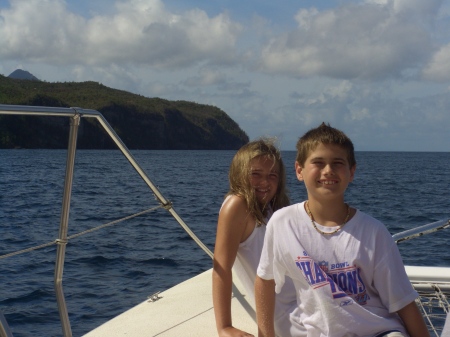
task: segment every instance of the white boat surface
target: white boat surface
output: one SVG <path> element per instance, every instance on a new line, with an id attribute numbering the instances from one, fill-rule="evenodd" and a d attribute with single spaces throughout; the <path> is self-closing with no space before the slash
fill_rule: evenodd
<path id="1" fill-rule="evenodd" d="M 213 336 L 217 335 L 213 310 L 211 281 L 212 277 L 211 269 L 157 295 L 159 299 L 155 302 L 147 300 L 116 317 L 83 336 L 86 337 L 135 336 L 145 337 L 158 336 L 171 337 L 188 336 Z M 428 267 L 406 266 L 406 270 L 413 284 L 423 295 L 427 293 L 441 295 L 434 287 L 440 287 L 441 292 L 450 290 L 450 268 L 440 267 Z M 247 302 L 239 282 L 235 279 L 234 283 L 238 290 L 234 292 L 232 302 L 233 325 L 257 336 L 257 328 L 255 317 L 254 307 Z M 448 310 L 448 302 L 444 304 Z M 441 300 L 447 298 L 442 296 Z"/>
<path id="2" fill-rule="evenodd" d="M 186 336 L 217 336 L 212 299 L 212 270 L 210 269 L 171 288 L 151 296 L 139 304 L 84 335 L 86 337 L 102 337 L 129 336 L 136 337 L 159 336 Z M 161 207 L 167 209 L 205 253 L 212 257 L 212 253 L 194 234 L 173 209 L 171 203 L 162 195 L 136 162 L 131 154 L 100 113 L 96 111 L 77 108 L 55 108 L 0 105 L 0 114 L 21 115 L 64 116 L 72 118 L 70 132 L 65 186 L 59 238 L 50 244 L 56 244 L 58 249 L 55 267 L 55 288 L 63 333 L 65 337 L 72 336 L 69 320 L 62 287 L 62 271 L 64 262 L 65 244 L 71 237 L 67 237 L 67 224 L 70 201 L 71 181 L 73 173 L 73 160 L 76 143 L 77 126 L 81 117 L 96 118 L 146 183 L 151 188 Z M 450 308 L 448 300 L 450 296 L 450 267 L 440 267 L 406 266 L 407 273 L 412 283 L 421 296 L 417 302 L 433 336 L 439 336 Z M 238 327 L 257 336 L 257 330 L 254 305 L 249 302 L 240 282 L 234 278 L 232 305 L 233 324 Z M 450 220 L 443 220 L 393 235 L 397 243 L 450 227 Z M 12 337 L 4 316 L 0 314 L 0 337 Z M 19 254 L 32 249 L 26 249 L 9 255 Z"/>
<path id="3" fill-rule="evenodd" d="M 156 295 L 157 301 L 146 300 L 88 333 L 84 337 L 138 336 L 144 337 L 151 336 L 177 337 L 182 336 L 217 336 L 212 299 L 212 270 L 210 269 L 167 290 Z M 238 327 L 257 336 L 257 327 L 255 321 L 255 314 L 253 306 L 249 306 L 244 293 L 238 280 L 235 284 L 239 291 L 235 291 L 232 300 L 233 323 Z"/>

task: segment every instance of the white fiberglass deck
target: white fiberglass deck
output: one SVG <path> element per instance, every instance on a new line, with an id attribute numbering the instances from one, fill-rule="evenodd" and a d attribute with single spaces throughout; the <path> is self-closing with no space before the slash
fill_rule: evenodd
<path id="1" fill-rule="evenodd" d="M 211 269 L 203 273 L 159 294 L 160 299 L 154 302 L 146 301 L 120 315 L 85 335 L 85 337 L 100 337 L 131 336 L 135 337 L 158 336 L 217 336 L 212 301 L 212 282 Z M 6 105 L 0 104 L 0 115 L 64 116 L 70 118 L 70 129 L 64 193 L 59 236 L 57 240 L 41 245 L 25 249 L 1 256 L 4 258 L 53 245 L 57 245 L 57 253 L 54 278 L 57 302 L 64 336 L 72 336 L 62 285 L 62 278 L 66 243 L 73 238 L 118 222 L 117 220 L 71 236 L 67 236 L 71 193 L 77 134 L 81 117 L 92 118 L 97 120 L 152 191 L 159 202 L 159 207 L 165 208 L 178 222 L 198 245 L 212 258 L 212 253 L 196 236 L 173 209 L 171 202 L 164 197 L 142 169 L 110 125 L 98 111 L 74 108 L 34 107 Z M 450 268 L 428 267 L 407 267 L 406 269 L 411 281 L 421 295 L 420 305 L 424 316 L 428 319 L 430 331 L 434 331 L 436 336 L 441 329 L 449 308 L 448 298 L 450 297 Z M 235 280 L 237 289 L 233 291 L 232 309 L 234 325 L 257 336 L 254 310 L 245 299 L 241 284 Z M 396 243 L 449 227 L 449 220 L 443 220 L 394 235 Z M 8 324 L 0 314 L 0 335 L 5 335 L 4 327 Z M 130 218 L 154 209 L 149 209 L 126 217 Z M 441 325 L 434 329 L 435 321 Z"/>
<path id="2" fill-rule="evenodd" d="M 84 336 L 85 337 L 117 337 L 121 336 L 134 337 L 148 337 L 152 336 L 175 337 L 188 337 L 217 336 L 212 299 L 212 269 L 207 271 L 159 294 L 160 299 L 154 302 L 145 301 L 107 322 Z M 257 328 L 254 317 L 254 308 L 247 310 L 243 307 L 248 305 L 241 284 L 237 282 L 235 284 L 241 294 L 234 293 L 232 303 L 233 325 L 257 336 Z"/>
<path id="3" fill-rule="evenodd" d="M 155 302 L 145 301 L 102 325 L 83 337 L 113 337 L 117 336 L 148 337 L 152 336 L 177 337 L 181 336 L 186 337 L 193 336 L 198 337 L 217 336 L 212 300 L 212 269 L 205 272 L 159 294 L 161 298 Z M 441 305 L 438 331 L 442 330 L 445 315 L 448 310 L 448 302 L 444 303 L 450 289 L 450 268 L 436 267 L 426 267 L 406 266 L 406 270 L 413 284 L 420 292 L 425 305 L 425 311 L 428 311 L 427 307 L 428 299 L 435 296 L 435 285 L 447 293 L 437 299 Z M 235 285 L 240 292 L 235 292 L 232 301 L 233 325 L 257 336 L 257 327 L 254 319 L 255 315 L 253 306 L 248 309 L 248 303 L 245 298 L 241 284 L 237 281 Z M 437 330 L 430 328 L 431 332 Z"/>

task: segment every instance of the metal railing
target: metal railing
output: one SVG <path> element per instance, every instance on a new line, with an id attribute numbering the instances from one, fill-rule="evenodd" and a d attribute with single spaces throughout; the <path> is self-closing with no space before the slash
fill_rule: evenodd
<path id="1" fill-rule="evenodd" d="M 420 310 L 430 333 L 430 335 L 437 337 L 441 336 L 444 326 L 449 319 L 450 311 L 450 291 L 446 291 L 438 284 L 429 284 L 429 288 L 424 288 L 422 284 L 417 285 L 412 283 L 419 294 L 419 298 L 416 299 L 416 303 Z"/>
<path id="2" fill-rule="evenodd" d="M 66 168 L 62 206 L 58 239 L 56 239 L 57 249 L 54 278 L 55 290 L 59 313 L 64 337 L 72 337 L 72 333 L 62 285 L 64 264 L 66 247 L 68 240 L 67 236 L 74 167 L 78 129 L 80 124 L 81 118 L 93 118 L 97 120 L 140 176 L 152 191 L 160 205 L 168 211 L 199 246 L 212 258 L 213 254 L 200 240 L 185 223 L 172 206 L 171 202 L 165 198 L 136 161 L 126 146 L 100 112 L 94 110 L 78 108 L 63 108 L 30 106 L 8 105 L 0 104 L 0 115 L 50 116 L 55 117 L 66 117 L 70 118 L 70 124 L 69 139 L 66 163 Z M 0 337 L 12 337 L 12 334 L 3 315 L 0 312 Z"/>
<path id="3" fill-rule="evenodd" d="M 99 229 L 147 212 L 151 209 L 133 215 L 71 236 L 67 236 L 76 147 L 78 129 L 82 118 L 93 118 L 97 120 L 140 176 L 152 191 L 160 206 L 168 210 L 181 226 L 202 249 L 213 259 L 213 254 L 200 240 L 185 223 L 174 209 L 171 202 L 165 198 L 136 161 L 128 149 L 99 111 L 79 108 L 61 108 L 28 106 L 6 105 L 0 104 L 0 115 L 14 115 L 66 117 L 70 118 L 69 140 L 66 163 L 66 168 L 59 234 L 57 239 L 53 242 L 4 255 L 0 259 L 55 244 L 57 245 L 57 251 L 54 276 L 55 290 L 60 318 L 64 337 L 72 337 L 72 333 L 62 285 L 66 245 L 68 240 L 94 230 Z M 448 300 L 450 294 L 447 290 L 448 284 L 430 283 L 425 284 L 418 282 L 412 282 L 419 292 L 421 296 L 417 302 L 430 328 L 437 336 L 442 329 L 442 323 L 450 310 Z M 394 239 L 397 243 L 444 229 L 450 228 L 450 220 L 444 220 L 419 227 L 393 235 Z M 0 337 L 13 337 L 5 317 L 0 311 Z M 254 318 L 254 311 L 245 300 L 239 301 Z M 240 298 L 238 289 L 233 285 L 233 293 Z M 440 284 L 441 288 L 436 288 L 437 284 Z M 439 321 L 436 327 L 436 317 Z M 431 291 L 428 286 L 432 287 Z"/>

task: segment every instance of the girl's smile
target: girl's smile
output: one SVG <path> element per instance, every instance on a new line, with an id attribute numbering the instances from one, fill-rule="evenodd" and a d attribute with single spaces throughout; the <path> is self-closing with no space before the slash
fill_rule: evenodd
<path id="1" fill-rule="evenodd" d="M 278 164 L 274 164 L 276 162 L 265 156 L 255 158 L 251 161 L 250 178 L 250 184 L 254 189 L 256 197 L 259 203 L 264 204 L 268 203 L 276 194 L 279 182 L 279 169 Z"/>

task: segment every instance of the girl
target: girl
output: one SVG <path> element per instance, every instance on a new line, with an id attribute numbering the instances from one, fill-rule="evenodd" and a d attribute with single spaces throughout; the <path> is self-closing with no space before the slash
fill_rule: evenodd
<path id="1" fill-rule="evenodd" d="M 279 151 L 272 140 L 266 139 L 261 139 L 246 144 L 237 152 L 232 161 L 229 172 L 230 189 L 227 194 L 219 213 L 213 265 L 213 299 L 217 330 L 220 337 L 253 336 L 232 326 L 231 311 L 232 283 L 232 267 L 244 286 L 247 293 L 254 305 L 254 282 L 263 244 L 265 232 L 265 225 L 273 212 L 289 204 L 285 186 L 285 168 Z"/>

